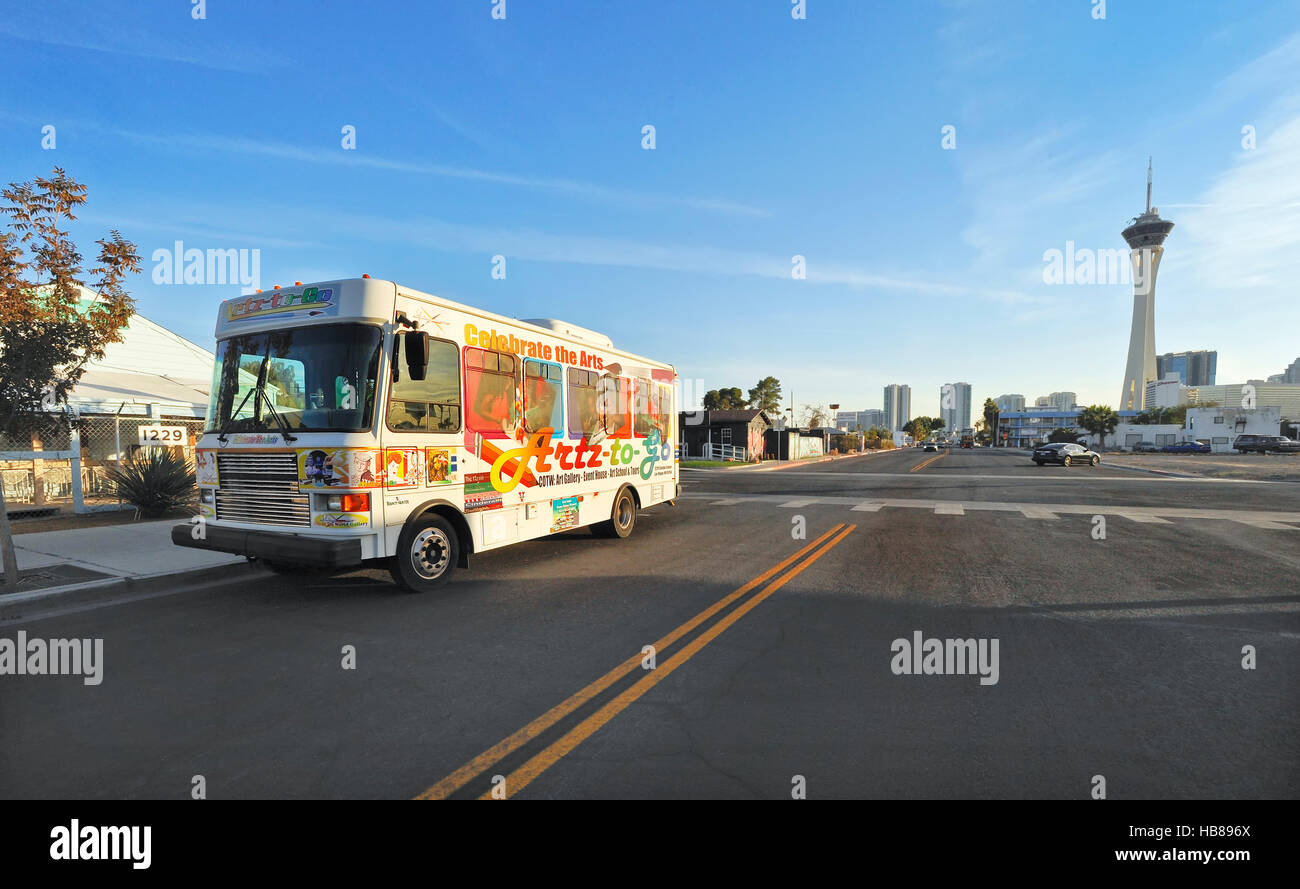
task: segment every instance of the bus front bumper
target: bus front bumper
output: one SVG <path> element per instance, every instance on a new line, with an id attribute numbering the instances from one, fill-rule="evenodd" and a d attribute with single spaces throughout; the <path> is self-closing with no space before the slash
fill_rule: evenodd
<path id="1" fill-rule="evenodd" d="M 241 555 L 251 558 L 325 568 L 345 568 L 361 566 L 362 558 L 361 540 L 355 538 L 329 540 L 278 532 L 217 527 L 208 524 L 203 530 L 201 539 L 195 537 L 196 524 L 181 524 L 173 526 L 171 537 L 175 545 Z"/>

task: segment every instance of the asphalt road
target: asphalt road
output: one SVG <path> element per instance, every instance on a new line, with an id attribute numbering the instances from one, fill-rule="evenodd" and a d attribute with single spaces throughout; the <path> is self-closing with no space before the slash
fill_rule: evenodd
<path id="1" fill-rule="evenodd" d="M 578 532 L 486 554 L 441 596 L 401 594 L 378 572 L 289 580 L 273 575 L 75 608 L 56 605 L 0 624 L 0 637 L 103 638 L 104 682 L 88 687 L 75 677 L 0 677 L 0 796 L 10 798 L 187 798 L 199 774 L 210 798 L 475 796 L 495 791 L 522 798 L 787 798 L 801 786 L 809 798 L 1088 798 L 1102 775 L 1108 798 L 1295 798 L 1300 786 L 1300 485 L 1168 479 L 1112 467 L 1034 467 L 1022 452 L 956 451 L 938 456 L 910 450 L 775 471 L 686 471 L 681 501 L 641 513 L 631 539 L 609 542 Z M 968 663 L 961 675 L 895 675 L 895 641 L 922 638 L 984 640 L 984 671 Z M 343 669 L 344 646 L 355 646 L 356 669 Z M 1254 646 L 1256 669 L 1242 669 L 1244 646 Z M 654 670 L 642 669 L 646 645 L 656 645 Z"/>

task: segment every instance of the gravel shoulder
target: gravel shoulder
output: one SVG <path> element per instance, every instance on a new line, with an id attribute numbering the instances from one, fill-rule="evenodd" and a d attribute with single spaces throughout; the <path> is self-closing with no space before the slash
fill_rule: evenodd
<path id="1" fill-rule="evenodd" d="M 1118 466 L 1215 478 L 1300 482 L 1300 455 L 1216 454 L 1144 454 L 1106 453 L 1102 461 Z"/>

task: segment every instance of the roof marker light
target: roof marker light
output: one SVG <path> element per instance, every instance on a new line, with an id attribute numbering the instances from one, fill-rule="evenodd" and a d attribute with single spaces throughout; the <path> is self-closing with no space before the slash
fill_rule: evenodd
<path id="1" fill-rule="evenodd" d="M 296 286 L 301 286 L 303 282 L 299 281 L 295 281 L 294 284 Z"/>
<path id="2" fill-rule="evenodd" d="M 278 285 L 274 285 L 273 289 L 277 290 L 281 289 L 280 285 L 276 284 Z"/>
<path id="3" fill-rule="evenodd" d="M 362 277 L 363 279 L 367 279 L 371 277 L 367 274 L 363 274 Z"/>

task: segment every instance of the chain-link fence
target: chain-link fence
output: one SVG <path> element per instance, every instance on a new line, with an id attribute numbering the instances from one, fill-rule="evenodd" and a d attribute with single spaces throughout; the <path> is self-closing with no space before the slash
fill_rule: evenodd
<path id="1" fill-rule="evenodd" d="M 167 447 L 190 463 L 194 462 L 194 444 L 202 433 L 203 419 L 185 418 L 91 415 L 84 416 L 74 430 L 56 430 L 24 440 L 0 437 L 0 480 L 9 512 L 90 511 L 125 507 L 106 473 L 147 448 Z M 141 444 L 151 436 L 141 436 L 140 429 L 160 426 L 173 431 L 163 441 L 180 441 L 176 444 Z"/>

